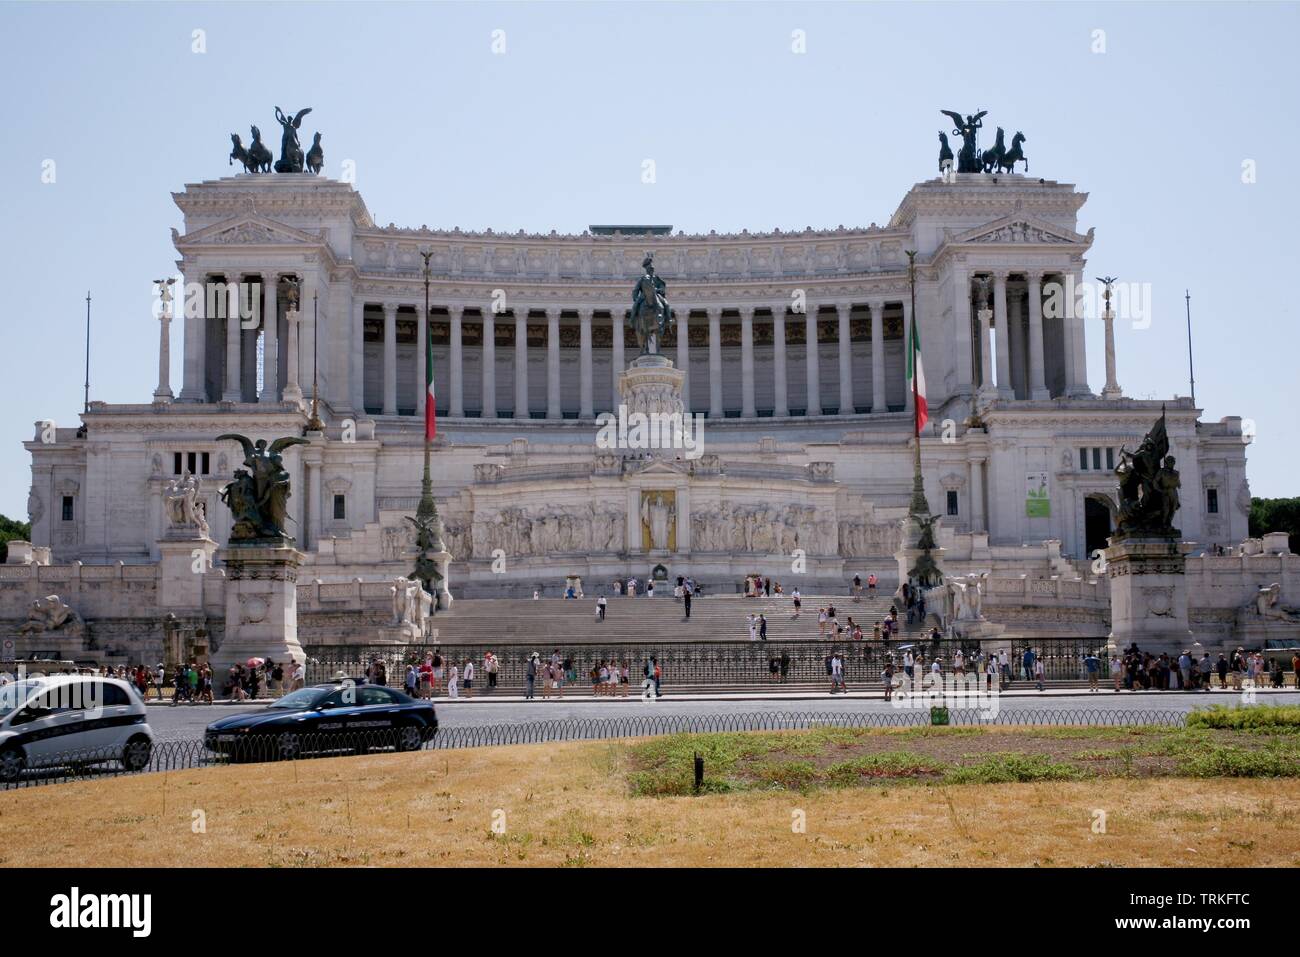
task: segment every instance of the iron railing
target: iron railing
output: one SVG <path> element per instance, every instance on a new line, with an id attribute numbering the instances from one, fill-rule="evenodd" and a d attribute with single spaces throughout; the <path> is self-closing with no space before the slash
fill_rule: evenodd
<path id="1" fill-rule="evenodd" d="M 462 669 L 466 661 L 474 662 L 476 688 L 489 684 L 483 667 L 485 654 L 492 650 L 498 662 L 497 686 L 504 689 L 523 690 L 529 656 L 535 651 L 543 665 L 555 654 L 572 665 L 570 682 L 579 687 L 590 686 L 590 672 L 604 663 L 626 664 L 633 684 L 640 682 L 648 658 L 655 656 L 665 683 L 680 687 L 767 686 L 778 683 L 820 683 L 828 680 L 827 660 L 835 650 L 843 655 L 845 679 L 851 684 L 879 683 L 887 660 L 900 668 L 906 648 L 923 655 L 927 666 L 937 658 L 944 673 L 952 672 L 955 654 L 960 647 L 966 656 L 966 671 L 973 671 L 979 643 L 921 638 L 889 641 L 815 640 L 724 641 L 706 643 L 634 642 L 562 646 L 477 643 L 425 645 L 307 645 L 307 683 L 330 680 L 340 673 L 355 679 L 375 674 L 374 665 L 383 663 L 385 684 L 402 688 L 408 664 L 417 666 L 429 656 L 441 656 L 444 684 L 453 663 Z M 1008 664 L 1012 681 L 1023 680 L 1023 656 L 1028 646 L 1044 661 L 1045 678 L 1050 681 L 1087 679 L 1084 659 L 1089 653 L 1099 656 L 1102 679 L 1108 674 L 1105 641 L 1098 639 L 1047 639 L 1030 642 L 1012 641 Z"/>

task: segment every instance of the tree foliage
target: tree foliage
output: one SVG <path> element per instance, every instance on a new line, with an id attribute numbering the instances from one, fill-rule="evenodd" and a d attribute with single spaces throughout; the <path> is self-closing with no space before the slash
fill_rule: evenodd
<path id="1" fill-rule="evenodd" d="M 1300 554 L 1300 497 L 1275 499 L 1252 498 L 1249 519 L 1249 533 L 1251 537 L 1259 537 L 1268 532 L 1287 532 L 1290 550 Z"/>

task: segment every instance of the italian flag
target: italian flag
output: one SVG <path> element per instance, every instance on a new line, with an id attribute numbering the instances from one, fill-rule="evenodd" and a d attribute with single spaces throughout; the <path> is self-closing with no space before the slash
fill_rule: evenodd
<path id="1" fill-rule="evenodd" d="M 434 371 L 434 357 L 430 335 L 426 325 L 426 397 L 425 420 L 425 440 L 432 440 L 436 435 L 436 417 Z"/>
<path id="2" fill-rule="evenodd" d="M 918 326 L 914 317 L 911 325 L 912 333 L 907 356 L 907 380 L 914 393 L 915 407 L 915 434 L 919 437 L 928 419 L 925 378 L 921 358 Z"/>

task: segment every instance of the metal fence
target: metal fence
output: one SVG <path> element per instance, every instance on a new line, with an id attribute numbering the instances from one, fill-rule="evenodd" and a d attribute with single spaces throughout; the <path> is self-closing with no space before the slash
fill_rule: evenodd
<path id="1" fill-rule="evenodd" d="M 121 749 L 86 749 L 46 755 L 34 766 L 22 767 L 0 785 L 6 789 L 151 772 L 181 770 L 253 762 L 301 760 L 320 757 L 420 750 L 439 750 L 583 740 L 648 737 L 687 733 L 726 733 L 794 730 L 823 727 L 868 729 L 918 727 L 932 723 L 929 709 L 902 708 L 885 712 L 756 712 L 702 715 L 664 713 L 566 719 L 443 728 L 430 740 L 420 741 L 403 735 L 401 730 L 315 734 L 278 733 L 251 736 L 223 745 L 223 752 L 214 751 L 204 739 L 156 742 L 144 763 L 128 768 Z M 991 717 L 977 709 L 949 709 L 948 725 L 996 727 L 1032 725 L 1184 728 L 1185 713 L 1171 711 L 1076 709 L 1001 711 Z"/>
<path id="2" fill-rule="evenodd" d="M 626 665 L 633 683 L 640 681 L 645 663 L 654 655 L 666 684 L 704 687 L 769 685 L 783 680 L 789 683 L 821 683 L 827 681 L 827 660 L 835 650 L 843 653 L 845 679 L 850 683 L 878 683 L 887 660 L 899 667 L 908 648 L 929 662 L 938 659 L 945 673 L 950 672 L 959 647 L 971 663 L 979 650 L 979 643 L 927 639 L 886 641 L 818 640 L 724 641 L 705 643 L 665 643 L 637 642 L 558 646 L 539 643 L 533 647 L 484 643 L 423 645 L 307 645 L 307 683 L 329 680 L 339 672 L 358 679 L 377 663 L 383 663 L 387 685 L 402 687 L 407 665 L 416 665 L 435 653 L 443 659 L 445 671 L 473 660 L 479 686 L 487 684 L 483 663 L 486 652 L 493 651 L 499 663 L 498 687 L 522 690 L 529 656 L 536 651 L 544 664 L 555 652 L 570 665 L 579 687 L 590 684 L 589 673 L 603 663 Z M 1102 659 L 1105 676 L 1105 639 L 1047 639 L 1033 642 L 1012 641 L 1008 662 L 1013 680 L 1022 679 L 1024 651 L 1030 647 L 1043 662 L 1047 681 L 1085 680 L 1084 658 L 1091 653 Z"/>

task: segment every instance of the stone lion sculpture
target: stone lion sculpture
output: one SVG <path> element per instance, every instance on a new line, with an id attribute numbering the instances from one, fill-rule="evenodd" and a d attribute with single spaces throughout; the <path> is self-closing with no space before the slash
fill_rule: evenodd
<path id="1" fill-rule="evenodd" d="M 84 629 L 84 622 L 76 612 L 56 595 L 50 595 L 34 600 L 29 608 L 27 620 L 18 630 L 19 634 L 45 633 L 58 631 L 64 634 L 77 635 Z"/>

